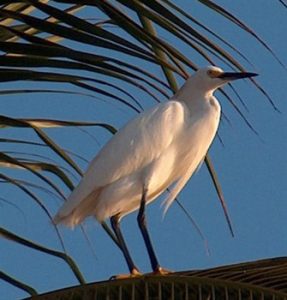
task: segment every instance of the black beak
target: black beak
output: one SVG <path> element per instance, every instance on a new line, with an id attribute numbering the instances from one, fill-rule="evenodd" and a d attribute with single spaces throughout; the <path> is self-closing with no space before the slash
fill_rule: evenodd
<path id="1" fill-rule="evenodd" d="M 241 72 L 237 73 L 233 72 L 224 72 L 217 77 L 226 80 L 235 80 L 245 78 L 253 77 L 258 75 L 259 74 L 248 72 Z"/>

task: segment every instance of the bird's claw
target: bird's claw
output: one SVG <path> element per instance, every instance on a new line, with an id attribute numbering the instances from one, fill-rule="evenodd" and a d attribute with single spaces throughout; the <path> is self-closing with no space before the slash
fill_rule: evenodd
<path id="1" fill-rule="evenodd" d="M 172 271 L 161 267 L 157 267 L 152 273 L 145 274 L 148 275 L 168 275 L 174 272 Z"/>
<path id="2" fill-rule="evenodd" d="M 134 278 L 147 275 L 147 276 L 160 275 L 168 275 L 174 272 L 172 271 L 161 267 L 157 267 L 152 273 L 143 274 L 137 269 L 133 269 L 130 274 L 124 274 L 112 275 L 114 276 L 110 277 L 110 280 L 125 279 Z"/>
<path id="3" fill-rule="evenodd" d="M 155 275 L 167 275 L 171 273 L 173 273 L 173 271 L 160 267 L 159 267 L 152 273 Z"/>
<path id="4" fill-rule="evenodd" d="M 122 274 L 114 275 L 109 279 L 112 280 L 121 279 L 125 279 L 137 277 L 142 276 L 142 273 L 137 269 L 133 269 L 130 274 Z"/>

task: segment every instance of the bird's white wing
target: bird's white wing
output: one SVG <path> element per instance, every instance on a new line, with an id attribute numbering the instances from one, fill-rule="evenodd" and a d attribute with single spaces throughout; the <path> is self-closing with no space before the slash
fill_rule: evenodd
<path id="1" fill-rule="evenodd" d="M 179 179 L 171 190 L 167 197 L 162 203 L 161 205 L 164 206 L 163 215 L 165 216 L 167 212 L 167 211 L 177 196 L 186 184 L 189 179 L 195 171 L 199 169 L 201 166 L 204 160 L 203 158 L 196 168 L 196 170 L 194 164 L 191 164 L 190 168 L 187 170 L 186 174 Z"/>
<path id="2" fill-rule="evenodd" d="M 139 172 L 146 166 L 158 157 L 171 143 L 182 129 L 184 125 L 184 121 L 188 110 L 183 103 L 176 101 L 170 101 L 158 105 L 151 109 L 142 113 L 137 117 L 128 123 L 114 135 L 112 139 L 106 144 L 92 161 L 89 166 L 81 181 L 69 197 L 63 208 L 69 210 L 74 208 L 84 199 L 96 190 L 113 182 L 134 172 Z"/>

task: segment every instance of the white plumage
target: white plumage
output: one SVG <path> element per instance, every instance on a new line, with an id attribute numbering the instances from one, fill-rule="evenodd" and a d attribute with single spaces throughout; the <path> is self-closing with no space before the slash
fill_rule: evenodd
<path id="1" fill-rule="evenodd" d="M 95 216 L 99 222 L 119 213 L 121 217 L 139 208 L 144 185 L 147 189 L 147 202 L 152 201 L 167 189 L 171 184 L 176 183 L 165 201 L 165 212 L 204 158 L 213 140 L 217 130 L 220 118 L 220 106 L 217 100 L 213 95 L 213 91 L 231 79 L 255 76 L 251 73 L 225 73 L 217 67 L 209 67 L 200 70 L 190 77 L 179 91 L 168 102 L 159 104 L 152 108 L 140 114 L 117 132 L 92 161 L 79 184 L 68 198 L 55 217 L 55 223 L 62 222 L 70 226 L 75 226 L 89 216 Z M 229 74 L 242 74 L 234 78 Z M 225 78 L 223 74 L 230 75 Z"/>
<path id="2" fill-rule="evenodd" d="M 146 205 L 165 191 L 172 185 L 172 189 L 164 202 L 165 212 L 203 160 L 214 138 L 218 128 L 221 108 L 213 93 L 216 89 L 231 80 L 255 76 L 255 73 L 227 73 L 216 67 L 209 67 L 200 70 L 190 77 L 179 91 L 168 102 L 159 104 L 147 111 L 140 114 L 117 132 L 92 161 L 79 184 L 72 193 L 54 218 L 54 223 L 63 223 L 72 227 L 80 223 L 88 216 L 95 216 L 98 221 L 103 222 L 106 218 L 111 218 L 111 224 L 115 234 L 114 238 L 124 255 L 130 271 L 131 275 L 140 275 L 139 271 L 132 260 L 120 230 L 120 219 L 127 214 L 140 208 L 138 216 L 138 223 L 148 251 L 153 271 L 157 273 L 165 274 L 167 272 L 161 268 L 157 260 L 146 226 L 144 210 Z"/>

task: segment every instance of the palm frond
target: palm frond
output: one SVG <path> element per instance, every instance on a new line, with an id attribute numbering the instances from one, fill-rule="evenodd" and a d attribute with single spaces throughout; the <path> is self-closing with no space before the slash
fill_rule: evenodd
<path id="1" fill-rule="evenodd" d="M 0 227 L 0 236 L 4 238 L 22 245 L 30 248 L 59 258 L 63 260 L 69 267 L 76 277 L 80 284 L 84 284 L 85 282 L 84 278 L 80 271 L 78 267 L 72 258 L 65 253 L 48 248 L 24 238 L 19 236 L 12 232 Z"/>
<path id="2" fill-rule="evenodd" d="M 54 299 L 91 299 L 95 300 L 106 299 L 130 299 L 134 300 L 139 299 L 154 299 L 161 300 L 168 299 L 172 300 L 197 299 L 201 300 L 206 299 L 216 300 L 253 299 L 270 299 L 285 300 L 287 296 L 287 257 L 275 258 L 209 269 L 201 271 L 189 271 L 172 273 L 166 276 L 162 276 L 144 275 L 136 278 L 113 280 L 95 283 L 74 287 L 29 298 L 34 300 L 39 299 L 51 300 Z"/>
<path id="3" fill-rule="evenodd" d="M 112 101 L 137 113 L 144 109 L 146 103 L 138 98 L 138 92 L 144 93 L 140 99 L 147 98 L 157 102 L 167 99 L 177 90 L 177 80 L 186 77 L 198 67 L 197 57 L 209 64 L 219 61 L 231 69 L 245 71 L 245 63 L 252 64 L 247 56 L 230 42 L 172 1 L 166 0 L 155 1 L 121 0 L 116 1 L 74 0 L 26 0 L 22 1 L 1 1 L 0 12 L 0 83 L 8 83 L 21 82 L 26 87 L 0 90 L 0 96 L 5 97 L 11 95 L 41 93 L 66 93 L 93 98 Z M 68 299 L 83 298 L 93 294 L 94 299 L 147 299 L 151 298 L 168 299 L 286 299 L 286 259 L 282 258 L 194 272 L 183 272 L 164 277 L 146 276 L 139 278 L 99 283 L 60 292 L 56 295 Z M 63 188 L 70 190 L 75 186 L 70 177 L 75 174 L 82 177 L 82 170 L 76 159 L 78 155 L 65 148 L 47 134 L 45 128 L 57 128 L 89 126 L 102 128 L 113 134 L 117 131 L 109 122 L 81 121 L 63 120 L 51 117 L 47 118 L 36 116 L 30 118 L 1 115 L 0 120 L 0 127 L 3 132 L 10 130 L 18 131 L 18 137 L 1 137 L 0 165 L 5 167 L 0 177 L 1 181 L 12 185 L 34 200 L 43 210 L 51 221 L 51 215 L 47 203 L 30 189 L 43 190 L 55 194 L 61 199 L 65 198 Z M 233 13 L 210 0 L 200 0 L 202 5 L 213 12 L 218 14 L 254 39 L 273 56 L 280 65 L 286 68 L 279 57 L 263 39 Z M 74 273 L 79 282 L 83 284 L 84 280 L 73 260 L 66 254 L 35 243 L 2 228 L 0 235 L 17 243 L 38 251 L 64 259 Z M 221 186 L 209 156 L 206 156 L 206 163 L 232 234 L 231 222 L 226 209 Z M 221 91 L 223 95 L 249 128 L 256 134 L 258 134 L 245 114 L 228 93 Z M 34 289 L 2 271 L 0 277 L 14 286 L 22 289 L 33 295 L 37 292 Z M 6 151 L 4 146 L 28 146 L 31 150 L 30 156 L 38 154 L 37 159 L 24 159 L 24 151 Z M 269 92 L 256 81 L 252 79 L 251 83 L 261 92 L 275 110 L 279 111 Z M 30 174 L 38 180 L 36 184 L 25 179 L 25 175 L 20 179 L 5 173 L 7 167 L 23 174 Z M 51 162 L 36 152 L 41 148 L 47 150 L 55 160 Z M 20 135 L 24 131 L 34 132 L 36 138 L 32 140 Z M 184 44 L 193 55 L 179 49 L 174 41 Z M 29 88 L 30 83 L 47 84 L 47 88 Z M 50 87 L 57 82 L 64 86 L 60 91 Z M 81 12 L 90 12 L 93 18 L 81 17 Z M 161 70 L 165 76 L 156 75 L 155 71 Z M 286 6 L 284 1 L 278 0 L 279 5 Z M 55 182 L 51 175 L 60 181 L 60 185 Z M 157 32 L 168 34 L 166 38 Z M 61 166 L 58 160 L 65 164 L 65 168 Z M 100 20 L 95 22 L 95 17 L 100 16 Z M 67 90 L 66 85 L 74 90 Z"/>

